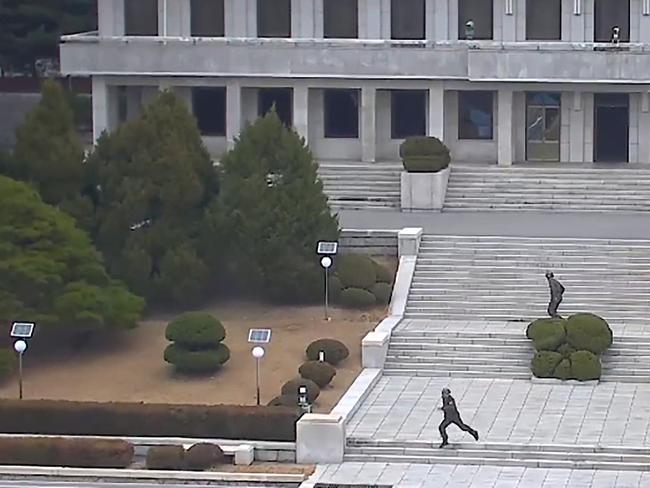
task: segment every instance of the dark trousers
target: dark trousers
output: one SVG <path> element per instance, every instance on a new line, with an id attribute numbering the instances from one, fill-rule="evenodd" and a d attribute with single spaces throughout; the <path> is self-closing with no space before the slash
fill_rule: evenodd
<path id="1" fill-rule="evenodd" d="M 557 310 L 562 301 L 562 297 L 558 298 L 560 299 L 552 299 L 549 304 L 547 311 L 549 316 L 553 318 L 559 317 Z"/>
<path id="2" fill-rule="evenodd" d="M 447 444 L 448 440 L 448 436 L 445 430 L 452 424 L 454 424 L 462 430 L 466 432 L 471 433 L 476 432 L 471 427 L 465 424 L 459 416 L 454 416 L 452 417 L 445 417 L 439 426 L 439 431 L 442 438 L 443 443 Z"/>

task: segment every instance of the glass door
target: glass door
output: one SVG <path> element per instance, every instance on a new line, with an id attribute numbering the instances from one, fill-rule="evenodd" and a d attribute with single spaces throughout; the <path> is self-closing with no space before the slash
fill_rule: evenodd
<path id="1" fill-rule="evenodd" d="M 526 116 L 526 159 L 532 161 L 543 161 L 558 162 L 560 158 L 560 93 L 527 93 Z"/>

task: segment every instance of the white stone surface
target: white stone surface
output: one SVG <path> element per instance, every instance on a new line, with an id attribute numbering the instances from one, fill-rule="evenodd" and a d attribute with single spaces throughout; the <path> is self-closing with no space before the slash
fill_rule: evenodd
<path id="1" fill-rule="evenodd" d="M 305 414 L 296 424 L 297 431 L 296 438 L 296 460 L 298 464 L 329 463 L 339 463 L 343 461 L 346 433 L 344 418 L 340 415 L 330 414 Z"/>
<path id="2" fill-rule="evenodd" d="M 253 463 L 255 456 L 255 451 L 252 445 L 243 444 L 245 445 L 236 446 L 234 449 L 234 465 L 250 465 Z"/>
<path id="3" fill-rule="evenodd" d="M 407 227 L 399 231 L 398 236 L 398 253 L 399 257 L 408 256 L 417 256 L 419 250 L 421 238 L 423 234 L 423 229 L 416 227 Z"/>
<path id="4" fill-rule="evenodd" d="M 385 332 L 370 331 L 362 340 L 362 368 L 383 368 L 388 348 L 390 337 L 390 333 Z"/>
<path id="5" fill-rule="evenodd" d="M 450 171 L 449 167 L 441 171 L 434 173 L 410 173 L 405 171 L 401 173 L 401 207 L 403 211 L 426 210 L 440 210 L 443 208 Z"/>
<path id="6" fill-rule="evenodd" d="M 377 382 L 381 377 L 381 369 L 364 368 L 334 408 L 332 409 L 331 414 L 337 416 L 341 416 L 346 423 L 357 410 Z"/>

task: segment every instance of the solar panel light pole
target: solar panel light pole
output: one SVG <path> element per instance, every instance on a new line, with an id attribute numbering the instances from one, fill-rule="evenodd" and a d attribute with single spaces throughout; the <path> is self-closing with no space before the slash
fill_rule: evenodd
<path id="1" fill-rule="evenodd" d="M 34 330 L 35 324 L 31 322 L 13 322 L 10 334 L 12 338 L 18 339 L 14 343 L 14 349 L 18 355 L 18 363 L 19 375 L 18 379 L 19 383 L 19 399 L 23 400 L 23 356 L 28 346 L 27 339 L 32 337 Z"/>
<path id="2" fill-rule="evenodd" d="M 255 359 L 256 369 L 256 405 L 260 407 L 260 393 L 259 372 L 259 365 L 260 359 L 264 356 L 265 352 L 264 348 L 260 346 L 255 346 L 252 350 L 252 354 Z"/>
<path id="3" fill-rule="evenodd" d="M 332 256 L 336 255 L 338 246 L 338 242 L 333 242 L 319 241 L 317 249 L 317 254 L 322 257 L 320 259 L 320 264 L 323 268 L 325 272 L 325 291 L 324 304 L 325 320 L 329 321 L 330 319 L 328 311 L 329 291 L 329 268 L 332 266 L 333 262 Z"/>
<path id="4" fill-rule="evenodd" d="M 311 413 L 312 405 L 309 403 L 307 386 L 301 385 L 298 388 L 298 405 L 302 408 L 305 413 Z"/>

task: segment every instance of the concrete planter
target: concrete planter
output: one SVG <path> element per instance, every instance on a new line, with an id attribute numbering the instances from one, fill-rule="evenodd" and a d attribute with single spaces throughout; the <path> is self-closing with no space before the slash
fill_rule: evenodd
<path id="1" fill-rule="evenodd" d="M 441 210 L 443 206 L 450 172 L 450 167 L 435 173 L 411 173 L 404 171 L 401 174 L 401 208 L 403 211 L 426 210 Z"/>

